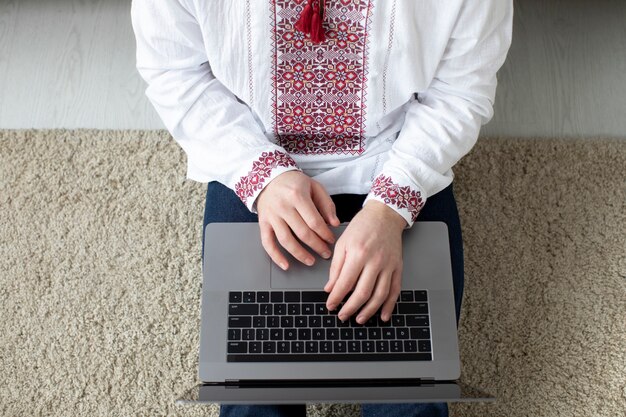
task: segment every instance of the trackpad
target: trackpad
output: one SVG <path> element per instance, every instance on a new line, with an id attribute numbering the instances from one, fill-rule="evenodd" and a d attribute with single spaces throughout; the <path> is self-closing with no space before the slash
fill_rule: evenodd
<path id="1" fill-rule="evenodd" d="M 283 270 L 271 260 L 271 288 L 282 289 L 314 289 L 321 290 L 326 284 L 328 280 L 331 261 L 332 257 L 327 260 L 320 257 L 316 257 L 315 262 L 313 266 L 308 266 L 293 258 L 288 259 L 290 264 L 287 271 Z"/>

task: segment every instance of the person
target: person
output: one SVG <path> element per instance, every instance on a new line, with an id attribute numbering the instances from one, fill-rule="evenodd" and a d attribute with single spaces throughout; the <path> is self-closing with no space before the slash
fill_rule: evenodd
<path id="1" fill-rule="evenodd" d="M 492 119 L 498 69 L 503 65 L 512 39 L 513 0 L 392 1 L 370 0 L 261 0 L 254 1 L 132 0 L 131 17 L 136 39 L 137 70 L 147 84 L 145 93 L 175 141 L 182 147 L 187 157 L 187 178 L 207 184 L 204 222 L 258 222 L 263 246 L 274 263 L 287 270 L 294 261 L 312 265 L 318 256 L 331 260 L 326 304 L 342 321 L 354 316 L 360 324 L 377 314 L 387 322 L 401 290 L 402 258 L 402 233 L 417 221 L 440 220 L 449 224 L 457 321 L 459 317 L 463 285 L 463 258 L 460 222 L 452 187 L 454 165 L 473 148 L 481 127 Z M 363 416 L 447 416 L 446 403 L 408 404 L 362 404 Z M 220 416 L 305 416 L 305 405 L 229 406 L 221 406 Z M 344 233 L 336 241 L 331 229 L 349 221 Z"/>

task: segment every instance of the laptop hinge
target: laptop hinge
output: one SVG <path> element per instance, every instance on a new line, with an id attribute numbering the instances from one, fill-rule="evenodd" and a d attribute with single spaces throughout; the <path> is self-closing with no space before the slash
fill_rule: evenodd
<path id="1" fill-rule="evenodd" d="M 343 387 L 366 386 L 418 386 L 431 385 L 435 382 L 434 378 L 413 378 L 409 379 L 403 378 L 395 379 L 318 379 L 296 380 L 245 380 L 231 379 L 225 380 L 224 385 L 232 387 Z"/>

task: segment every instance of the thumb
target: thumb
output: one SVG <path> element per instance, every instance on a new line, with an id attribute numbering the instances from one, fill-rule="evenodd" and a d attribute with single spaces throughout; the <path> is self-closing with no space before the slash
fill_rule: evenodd
<path id="1" fill-rule="evenodd" d="M 311 195 L 313 202 L 324 219 L 327 223 L 333 226 L 339 226 L 340 222 L 336 214 L 336 208 L 334 202 L 330 196 L 319 182 L 312 180 Z"/>

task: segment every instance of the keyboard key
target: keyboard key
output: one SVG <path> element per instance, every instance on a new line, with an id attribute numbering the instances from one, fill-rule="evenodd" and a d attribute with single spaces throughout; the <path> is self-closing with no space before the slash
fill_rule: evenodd
<path id="1" fill-rule="evenodd" d="M 321 328 L 317 328 L 312 330 L 312 336 L 313 340 L 324 340 L 325 338 L 325 330 Z"/>
<path id="2" fill-rule="evenodd" d="M 339 353 L 345 353 L 347 348 L 347 346 L 345 341 L 334 341 L 333 344 L 334 352 Z"/>
<path id="3" fill-rule="evenodd" d="M 266 341 L 268 342 L 263 342 L 263 353 L 276 353 L 276 342 L 272 341 Z"/>
<path id="4" fill-rule="evenodd" d="M 399 314 L 428 314 L 428 307 L 427 303 L 399 303 Z"/>
<path id="5" fill-rule="evenodd" d="M 262 328 L 266 327 L 265 317 L 259 316 L 257 316 L 253 318 L 253 327 L 257 328 L 258 327 L 262 327 Z"/>
<path id="6" fill-rule="evenodd" d="M 300 301 L 300 292 L 289 291 L 285 292 L 284 299 L 285 302 L 290 303 L 299 303 Z"/>
<path id="7" fill-rule="evenodd" d="M 242 292 L 230 292 L 229 295 L 229 302 L 234 303 L 241 303 L 242 301 Z"/>
<path id="8" fill-rule="evenodd" d="M 304 353 L 304 342 L 300 341 L 294 341 L 296 342 L 291 342 L 291 349 L 292 353 Z"/>
<path id="9" fill-rule="evenodd" d="M 335 328 L 330 328 L 326 329 L 326 339 L 329 340 L 338 340 L 339 338 L 339 329 Z"/>
<path id="10" fill-rule="evenodd" d="M 269 292 L 267 291 L 261 291 L 257 293 L 257 297 L 256 302 L 259 303 L 269 303 Z"/>
<path id="11" fill-rule="evenodd" d="M 229 304 L 229 315 L 234 316 L 250 316 L 259 314 L 259 304 Z"/>
<path id="12" fill-rule="evenodd" d="M 403 348 L 402 341 L 396 340 L 392 340 L 394 341 L 390 341 L 390 351 L 394 353 L 402 352 L 403 350 Z"/>
<path id="13" fill-rule="evenodd" d="M 227 353 L 247 353 L 247 342 L 228 342 L 227 351 Z"/>
<path id="14" fill-rule="evenodd" d="M 302 292 L 302 302 L 320 302 L 325 303 L 328 297 L 327 293 L 323 291 L 305 291 L 307 292 Z"/>
<path id="15" fill-rule="evenodd" d="M 290 343 L 288 342 L 283 341 L 277 343 L 277 352 L 280 353 L 290 353 Z"/>
<path id="16" fill-rule="evenodd" d="M 431 350 L 431 345 L 429 340 L 419 340 L 418 342 L 418 346 L 419 352 L 430 352 Z"/>
<path id="17" fill-rule="evenodd" d="M 429 328 L 412 328 L 411 331 L 411 338 L 414 339 L 430 339 L 430 332 Z"/>
<path id="18" fill-rule="evenodd" d="M 274 314 L 277 315 L 286 315 L 287 313 L 287 304 L 281 303 L 277 303 L 279 304 L 274 304 Z"/>
<path id="19" fill-rule="evenodd" d="M 330 316 L 324 316 L 322 319 L 323 328 L 324 327 L 335 327 L 335 318 L 336 317 L 328 315 Z"/>
<path id="20" fill-rule="evenodd" d="M 273 313 L 273 311 L 272 304 L 267 303 L 261 304 L 260 305 L 260 314 L 265 316 L 274 314 Z"/>
<path id="21" fill-rule="evenodd" d="M 241 340 L 241 330 L 239 329 L 229 329 L 228 332 L 228 340 L 237 341 L 237 340 Z"/>
<path id="22" fill-rule="evenodd" d="M 427 301 L 427 291 L 425 290 L 415 290 L 415 301 Z"/>
<path id="23" fill-rule="evenodd" d="M 396 335 L 397 339 L 407 339 L 410 337 L 409 330 L 409 329 L 405 327 L 401 327 L 396 329 Z"/>
<path id="24" fill-rule="evenodd" d="M 307 329 L 298 329 L 298 339 L 301 340 L 310 340 L 311 338 L 311 329 L 305 328 Z"/>
<path id="25" fill-rule="evenodd" d="M 401 327 L 405 326 L 405 316 L 401 315 L 393 315 L 391 321 L 394 327 Z"/>
<path id="26" fill-rule="evenodd" d="M 325 304 L 321 303 L 316 303 L 315 306 L 315 313 L 318 315 L 322 316 L 328 314 L 329 314 L 329 312 L 326 308 Z"/>
<path id="27" fill-rule="evenodd" d="M 369 328 L 368 331 L 368 339 L 372 340 L 375 339 L 380 339 L 381 337 L 381 329 L 377 328 Z"/>
<path id="28" fill-rule="evenodd" d="M 308 320 L 306 316 L 296 316 L 295 319 L 295 327 L 308 327 Z"/>
<path id="29" fill-rule="evenodd" d="M 269 339 L 269 329 L 256 329 L 256 340 L 264 341 Z"/>
<path id="30" fill-rule="evenodd" d="M 387 328 L 382 330 L 383 339 L 395 339 L 395 329 L 393 328 Z"/>
<path id="31" fill-rule="evenodd" d="M 283 329 L 271 329 L 270 332 L 270 339 L 273 340 L 283 340 Z"/>
<path id="32" fill-rule="evenodd" d="M 229 317 L 228 320 L 228 327 L 231 328 L 246 328 L 251 327 L 251 317 L 237 316 L 233 317 Z"/>
<path id="33" fill-rule="evenodd" d="M 300 304 L 288 304 L 288 314 L 293 316 L 300 315 Z"/>
<path id="34" fill-rule="evenodd" d="M 376 316 L 373 316 L 369 318 L 363 326 L 368 327 L 378 327 L 378 321 Z"/>
<path id="35" fill-rule="evenodd" d="M 386 322 L 382 320 L 382 317 L 378 316 L 378 327 L 391 327 L 392 324 L 390 320 Z"/>
<path id="36" fill-rule="evenodd" d="M 367 329 L 363 328 L 358 328 L 354 329 L 354 338 L 357 339 L 362 340 L 367 339 Z"/>
<path id="37" fill-rule="evenodd" d="M 289 328 L 294 327 L 294 322 L 293 317 L 289 316 L 284 316 L 280 318 L 281 327 L 285 328 Z"/>
<path id="38" fill-rule="evenodd" d="M 362 341 L 362 351 L 365 353 L 370 353 L 375 352 L 375 343 L 372 341 Z"/>
<path id="39" fill-rule="evenodd" d="M 378 340 L 380 341 L 376 341 L 376 352 L 380 352 L 382 353 L 389 352 L 389 341 L 387 340 Z"/>
<path id="40" fill-rule="evenodd" d="M 297 330 L 295 329 L 284 329 L 284 339 L 287 340 L 297 340 Z"/>
<path id="41" fill-rule="evenodd" d="M 275 328 L 280 327 L 280 317 L 276 316 L 268 316 L 267 319 L 267 327 L 271 328 Z"/>
<path id="42" fill-rule="evenodd" d="M 360 344 L 362 344 L 358 341 L 349 341 L 348 344 L 348 352 L 355 353 L 361 352 L 360 351 Z"/>
<path id="43" fill-rule="evenodd" d="M 319 347 L 320 353 L 331 353 L 332 351 L 332 342 L 330 341 L 321 341 Z"/>
<path id="44" fill-rule="evenodd" d="M 316 341 L 308 341 L 306 342 L 305 343 L 305 349 L 306 353 L 318 353 L 318 342 Z"/>
<path id="45" fill-rule="evenodd" d="M 250 341 L 255 339 L 255 329 L 247 328 L 249 329 L 243 329 L 242 335 L 242 339 L 247 341 L 250 340 Z"/>
<path id="46" fill-rule="evenodd" d="M 243 292 L 243 302 L 246 303 L 254 303 L 255 301 L 255 292 L 251 291 L 247 291 L 249 292 Z"/>
<path id="47" fill-rule="evenodd" d="M 317 316 L 310 316 L 308 322 L 309 320 L 309 327 L 314 328 L 320 328 L 322 327 L 321 322 L 321 317 Z"/>
<path id="48" fill-rule="evenodd" d="M 401 291 L 400 297 L 400 301 L 414 301 L 413 295 L 413 291 Z"/>
<path id="49" fill-rule="evenodd" d="M 404 348 L 405 352 L 417 352 L 417 342 L 413 340 L 405 340 L 404 343 Z"/>
<path id="50" fill-rule="evenodd" d="M 272 291 L 270 295 L 270 301 L 273 303 L 282 303 L 283 301 L 283 292 L 279 291 Z"/>
<path id="51" fill-rule="evenodd" d="M 408 315 L 410 316 L 406 316 L 406 325 L 412 327 L 425 327 L 429 326 L 429 321 L 428 316 L 427 316 Z"/>
<path id="52" fill-rule="evenodd" d="M 262 342 L 249 342 L 248 345 L 249 353 L 253 353 L 257 354 L 262 352 Z"/>
<path id="53" fill-rule="evenodd" d="M 315 308 L 314 304 L 310 303 L 306 304 L 302 304 L 302 314 L 307 315 L 311 315 L 315 314 Z"/>
<path id="54" fill-rule="evenodd" d="M 353 338 L 353 329 L 351 328 L 344 328 L 340 330 L 340 335 L 342 340 L 352 340 Z"/>

